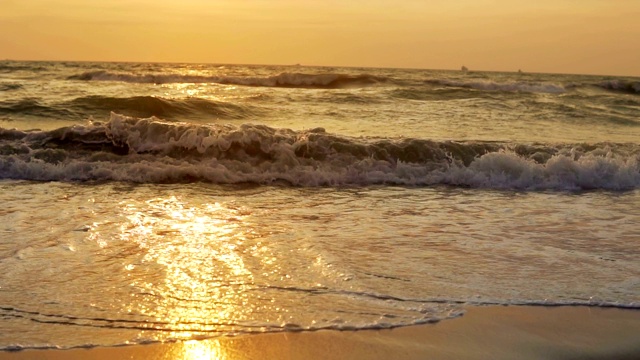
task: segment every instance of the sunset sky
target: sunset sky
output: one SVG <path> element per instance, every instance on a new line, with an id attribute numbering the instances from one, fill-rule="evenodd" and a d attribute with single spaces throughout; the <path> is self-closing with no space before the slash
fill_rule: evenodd
<path id="1" fill-rule="evenodd" d="M 491 70 L 628 75 L 640 76 L 640 1 L 636 0 L 330 0 L 76 0 L 0 0 L 0 59 L 35 60 L 80 60 L 273 64 L 287 64 L 458 69 L 463 65 L 475 70 Z"/>

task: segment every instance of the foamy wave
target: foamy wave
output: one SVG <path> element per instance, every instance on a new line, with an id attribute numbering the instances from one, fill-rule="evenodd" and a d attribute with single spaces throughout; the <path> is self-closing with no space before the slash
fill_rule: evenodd
<path id="1" fill-rule="evenodd" d="M 384 78 L 366 74 L 358 75 L 334 74 L 335 73 L 319 74 L 287 73 L 266 77 L 244 77 L 222 76 L 205 76 L 170 74 L 138 74 L 116 73 L 104 71 L 92 71 L 68 77 L 72 80 L 97 81 L 117 81 L 135 83 L 150 83 L 154 84 L 175 83 L 212 83 L 249 86 L 305 88 L 342 88 L 371 86 L 385 81 Z"/>
<path id="2" fill-rule="evenodd" d="M 451 87 L 467 88 L 486 91 L 520 92 L 533 93 L 562 93 L 566 92 L 565 87 L 559 84 L 527 82 L 505 82 L 483 81 L 470 81 L 452 80 L 439 79 L 435 80 L 428 80 L 427 83 L 429 83 Z"/>
<path id="3" fill-rule="evenodd" d="M 47 132 L 36 131 L 0 130 L 0 177 L 16 179 L 72 181 L 111 180 L 144 183 L 174 183 L 200 181 L 231 184 L 235 183 L 286 184 L 297 186 L 328 186 L 385 184 L 419 186 L 443 185 L 500 189 L 560 190 L 602 189 L 623 190 L 640 188 L 640 147 L 636 145 L 597 144 L 593 145 L 536 145 L 471 142 L 434 141 L 415 139 L 362 140 L 327 133 L 322 129 L 299 131 L 272 128 L 262 125 L 197 125 L 182 123 L 168 123 L 155 118 L 141 119 L 112 114 L 109 122 L 62 128 Z"/>
<path id="4" fill-rule="evenodd" d="M 51 350 L 89 349 L 99 346 L 108 347 L 132 345 L 146 345 L 167 342 L 210 339 L 223 336 L 235 336 L 239 335 L 328 330 L 346 331 L 367 330 L 377 330 L 436 323 L 464 316 L 467 306 L 528 306 L 545 307 L 576 306 L 594 308 L 608 308 L 638 310 L 640 306 L 637 302 L 625 303 L 591 300 L 507 300 L 447 299 L 442 298 L 424 299 L 405 299 L 392 296 L 346 291 L 319 291 L 315 289 L 308 292 L 317 296 L 327 294 L 369 298 L 374 301 L 384 301 L 386 306 L 403 307 L 415 316 L 408 317 L 382 313 L 373 321 L 348 321 L 338 318 L 315 321 L 311 323 L 244 321 L 222 323 L 192 322 L 183 324 L 132 318 L 91 318 L 74 315 L 41 313 L 36 311 L 25 311 L 17 308 L 7 307 L 0 309 L 9 315 L 9 319 L 17 317 L 38 323 L 72 328 L 77 326 L 90 327 L 97 329 L 108 329 L 144 331 L 147 336 L 120 342 L 96 343 L 84 343 L 70 340 L 61 345 L 48 343 L 42 344 L 24 344 L 16 343 L 0 346 L 0 351 Z M 286 288 L 280 287 L 275 290 L 298 291 L 298 288 Z M 309 290 L 299 289 L 305 293 Z M 159 333 L 163 336 L 153 336 Z"/>
<path id="5" fill-rule="evenodd" d="M 640 161 L 637 155 L 627 159 L 610 155 L 587 154 L 577 158 L 567 155 L 554 155 L 545 164 L 539 164 L 507 151 L 487 154 L 479 158 L 466 168 L 455 168 L 445 174 L 443 183 L 483 188 L 520 189 L 533 189 L 542 190 L 546 189 L 573 190 L 601 189 L 614 190 L 634 189 L 640 187 Z"/>

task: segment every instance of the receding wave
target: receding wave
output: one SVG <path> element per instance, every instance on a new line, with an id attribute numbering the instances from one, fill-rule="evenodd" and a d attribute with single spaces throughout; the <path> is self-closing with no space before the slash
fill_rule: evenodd
<path id="1" fill-rule="evenodd" d="M 463 88 L 487 91 L 518 92 L 533 93 L 563 93 L 567 91 L 564 86 L 560 84 L 550 83 L 517 81 L 504 82 L 500 82 L 485 80 L 477 80 L 473 81 L 463 80 L 435 79 L 425 81 L 429 84 L 438 85 L 448 87 Z"/>
<path id="2" fill-rule="evenodd" d="M 382 301 L 388 304 L 415 304 L 409 310 L 416 313 L 420 310 L 420 315 L 414 318 L 381 314 L 378 321 L 366 322 L 346 322 L 339 320 L 329 320 L 325 319 L 308 324 L 244 321 L 192 321 L 178 323 L 154 319 L 130 317 L 126 318 L 91 317 L 74 315 L 63 313 L 49 313 L 6 306 L 0 306 L 0 314 L 4 320 L 23 319 L 37 324 L 71 328 L 78 327 L 126 331 L 130 330 L 146 332 L 149 336 L 115 343 L 80 343 L 73 341 L 66 345 L 48 344 L 11 344 L 0 346 L 0 351 L 44 350 L 49 349 L 72 349 L 93 348 L 97 346 L 119 346 L 137 344 L 150 344 L 190 339 L 199 340 L 228 336 L 326 330 L 376 330 L 389 329 L 406 326 L 430 324 L 462 316 L 465 312 L 461 305 L 468 304 L 484 306 L 493 305 L 556 307 L 563 306 L 576 306 L 607 309 L 627 309 L 638 310 L 640 306 L 636 303 L 627 304 L 616 302 L 610 302 L 546 300 L 538 301 L 479 301 L 449 300 L 440 298 L 426 299 L 407 299 L 381 294 L 353 291 L 336 291 L 321 289 L 310 289 L 291 287 L 268 287 L 272 290 L 298 292 L 317 296 L 333 295 L 366 298 L 371 301 Z"/>
<path id="3" fill-rule="evenodd" d="M 436 141 L 417 139 L 388 139 L 368 140 L 327 133 L 321 128 L 302 131 L 272 128 L 264 125 L 196 125 L 184 123 L 170 123 L 154 118 L 137 118 L 113 114 L 108 122 L 60 128 L 52 131 L 38 131 L 0 130 L 0 178 L 45 181 L 123 181 L 143 183 L 175 183 L 190 182 L 279 184 L 297 186 L 325 186 L 385 184 L 418 186 L 445 185 L 496 189 L 569 190 L 594 189 L 623 190 L 640 188 L 640 146 L 633 144 L 606 144 L 540 145 L 475 142 Z"/>
<path id="4" fill-rule="evenodd" d="M 348 88 L 372 86 L 386 81 L 385 78 L 367 74 L 357 75 L 337 74 L 333 73 L 321 74 L 287 73 L 282 73 L 278 75 L 265 77 L 212 76 L 206 76 L 171 74 L 140 74 L 116 73 L 105 71 L 92 71 L 68 77 L 72 80 L 95 81 L 116 81 L 134 83 L 150 83 L 154 84 L 177 83 L 216 83 L 220 84 L 265 87 L 312 88 Z"/>
<path id="5" fill-rule="evenodd" d="M 105 113 L 112 111 L 131 116 L 142 117 L 154 116 L 172 119 L 183 116 L 198 116 L 210 118 L 235 119 L 241 119 L 249 117 L 257 113 L 256 109 L 245 106 L 193 97 L 181 99 L 174 99 L 149 96 L 119 97 L 89 96 L 75 99 L 67 103 L 68 107 L 86 114 Z"/>

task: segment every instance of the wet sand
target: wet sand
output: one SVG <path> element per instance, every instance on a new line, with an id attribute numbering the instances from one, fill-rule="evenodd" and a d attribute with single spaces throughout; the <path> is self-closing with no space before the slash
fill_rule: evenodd
<path id="1" fill-rule="evenodd" d="M 640 311 L 615 309 L 579 307 L 489 306 L 485 307 L 469 307 L 465 316 L 432 324 L 384 330 L 298 332 L 227 337 L 196 341 L 116 347 L 99 347 L 88 349 L 54 350 L 27 350 L 12 352 L 0 352 L 0 360 L 35 359 L 67 360 L 82 359 L 234 359 L 493 359 L 640 359 Z"/>

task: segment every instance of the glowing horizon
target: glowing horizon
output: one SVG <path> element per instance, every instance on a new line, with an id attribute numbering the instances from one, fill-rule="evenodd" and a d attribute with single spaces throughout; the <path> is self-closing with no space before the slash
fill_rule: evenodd
<path id="1" fill-rule="evenodd" d="M 448 69 L 459 69 L 463 64 L 472 70 L 565 73 L 640 76 L 640 49 L 637 45 L 640 29 L 636 19 L 640 17 L 640 2 L 629 0 L 606 1 L 602 0 L 543 0 L 533 3 L 509 0 L 462 0 L 454 3 L 442 0 L 428 1 L 406 0 L 399 3 L 388 0 L 355 1 L 345 4 L 336 0 L 321 2 L 283 0 L 207 1 L 202 0 L 166 1 L 135 0 L 128 2 L 120 0 L 105 0 L 99 3 L 76 0 L 34 0 L 27 2 L 5 0 L 0 7 L 0 59 L 33 60 L 169 62 L 244 64 L 293 64 L 337 66 Z"/>

